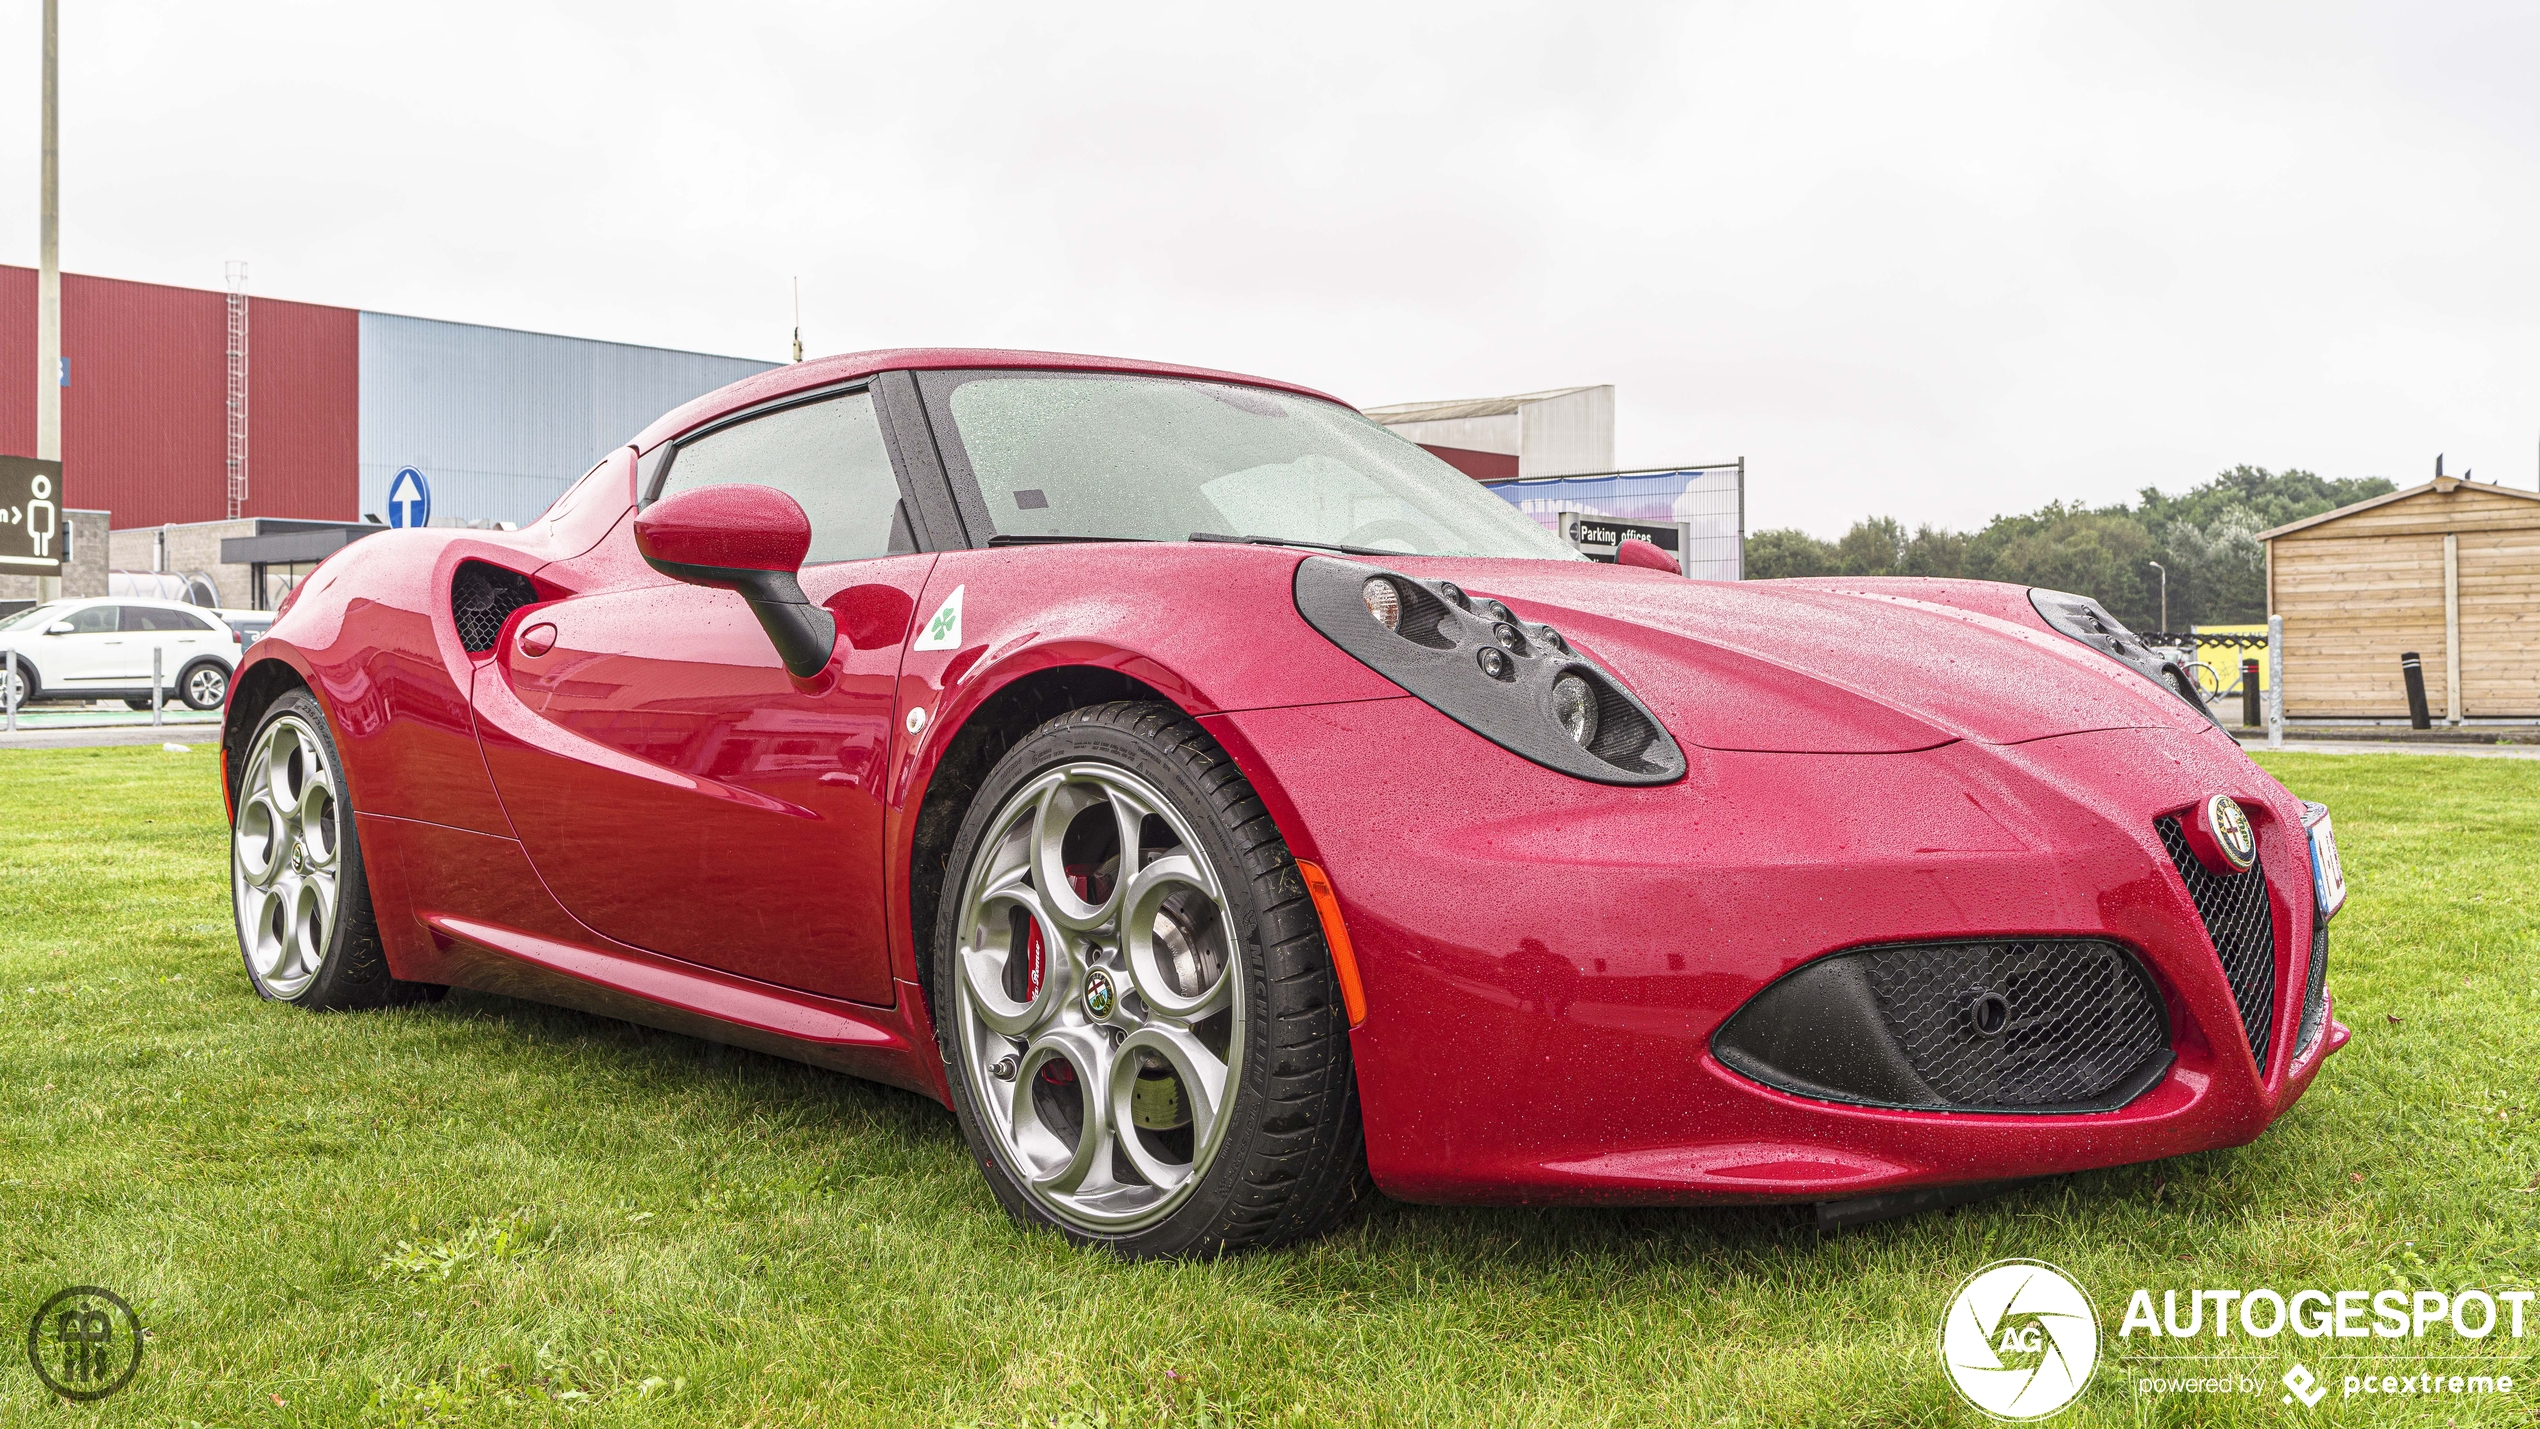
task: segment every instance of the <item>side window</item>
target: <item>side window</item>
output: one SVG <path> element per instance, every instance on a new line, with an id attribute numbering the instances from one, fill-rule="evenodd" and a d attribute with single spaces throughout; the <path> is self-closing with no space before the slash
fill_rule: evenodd
<path id="1" fill-rule="evenodd" d="M 99 605 L 85 608 L 67 617 L 68 622 L 73 628 L 74 634 L 90 634 L 113 633 L 117 631 L 117 613 L 120 607 L 108 605 Z"/>
<path id="2" fill-rule="evenodd" d="M 900 493 L 869 391 L 782 409 L 711 433 L 680 446 L 654 498 L 720 484 L 760 484 L 783 490 L 800 504 L 811 522 L 812 538 L 805 564 L 858 559 L 913 549 L 899 507 Z"/>
<path id="3" fill-rule="evenodd" d="M 196 632 L 211 628 L 206 622 L 185 612 L 152 607 L 128 607 L 122 607 L 123 617 L 122 628 L 126 631 Z"/>

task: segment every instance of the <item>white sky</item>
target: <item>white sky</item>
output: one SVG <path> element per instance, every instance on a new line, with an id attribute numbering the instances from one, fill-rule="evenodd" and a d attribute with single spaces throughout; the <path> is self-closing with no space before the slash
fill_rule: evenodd
<path id="1" fill-rule="evenodd" d="M 813 353 L 909 343 L 1045 347 L 1200 363 L 1302 380 L 1362 405 L 1616 382 L 1625 466 L 1747 457 L 1751 529 L 1794 524 L 1831 536 L 1865 513 L 1967 526 L 2059 496 L 2114 501 L 2149 483 L 2177 491 L 2234 462 L 2421 480 L 2439 449 L 2484 480 L 2540 482 L 2540 10 L 2506 4 L 1745 5 L 1163 6 L 122 3 L 64 0 L 64 263 L 74 271 L 218 288 L 224 258 L 250 259 L 259 294 L 773 359 L 785 356 L 795 273 Z M 0 1 L 0 262 L 35 261 L 39 4 Z"/>

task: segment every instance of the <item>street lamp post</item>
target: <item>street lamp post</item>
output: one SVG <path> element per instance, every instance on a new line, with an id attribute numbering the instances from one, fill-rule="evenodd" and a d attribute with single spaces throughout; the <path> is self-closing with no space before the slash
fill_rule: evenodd
<path id="1" fill-rule="evenodd" d="M 37 377 L 35 457 L 56 462 L 61 459 L 61 346 L 58 229 L 58 0 L 44 0 L 42 11 L 42 97 L 39 226 L 39 283 L 37 299 Z M 38 577 L 40 601 L 60 598 L 60 577 Z"/>
<path id="2" fill-rule="evenodd" d="M 2165 633 L 2170 629 L 2167 617 L 2166 590 L 2166 570 L 2162 563 L 2155 561 L 2147 561 L 2148 565 L 2160 572 L 2160 629 Z"/>

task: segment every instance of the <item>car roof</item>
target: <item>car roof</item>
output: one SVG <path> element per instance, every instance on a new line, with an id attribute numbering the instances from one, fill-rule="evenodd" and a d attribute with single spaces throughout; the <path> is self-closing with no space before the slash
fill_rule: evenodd
<path id="1" fill-rule="evenodd" d="M 773 398 L 895 370 L 991 369 L 1060 370 L 1191 378 L 1267 388 L 1338 403 L 1339 398 L 1293 383 L 1219 370 L 1121 358 L 1037 351 L 972 348 L 893 348 L 842 354 L 773 368 L 696 398 L 653 421 L 632 443 L 643 453 L 700 424 Z"/>

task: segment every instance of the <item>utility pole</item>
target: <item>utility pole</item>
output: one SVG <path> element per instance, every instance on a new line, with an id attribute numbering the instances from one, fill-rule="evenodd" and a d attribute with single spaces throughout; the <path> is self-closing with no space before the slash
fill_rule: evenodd
<path id="1" fill-rule="evenodd" d="M 61 388 L 63 383 L 58 236 L 58 0 L 43 0 L 39 271 L 37 331 L 36 457 L 40 460 L 61 460 Z M 61 597 L 61 577 L 38 577 L 38 600 L 51 601 Z M 67 510 L 68 482 L 64 482 L 55 499 Z"/>
<path id="2" fill-rule="evenodd" d="M 2147 561 L 2147 564 L 2160 573 L 2160 630 L 2165 633 L 2170 629 L 2167 617 L 2166 590 L 2166 570 L 2162 563 L 2155 561 Z"/>

